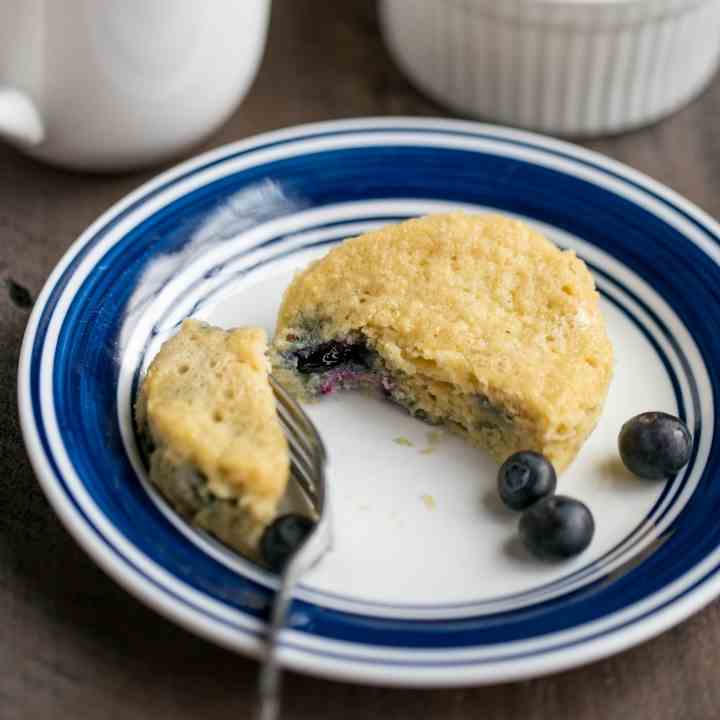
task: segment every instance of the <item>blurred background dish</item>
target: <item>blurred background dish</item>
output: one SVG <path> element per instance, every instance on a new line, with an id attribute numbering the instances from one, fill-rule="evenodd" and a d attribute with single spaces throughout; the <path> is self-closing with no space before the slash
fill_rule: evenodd
<path id="1" fill-rule="evenodd" d="M 255 77 L 263 53 L 269 18 L 270 0 L 220 1 L 204 5 L 193 0 L 125 0 L 121 3 L 72 0 L 57 3 L 46 0 L 6 0 L 0 4 L 0 136 L 40 159 L 75 169 L 111 171 L 132 169 L 170 159 L 201 141 L 224 122 L 243 99 Z"/>
<path id="2" fill-rule="evenodd" d="M 380 0 L 380 18 L 385 42 L 400 68 L 420 90 L 459 113 L 498 122 L 569 135 L 593 135 L 620 131 L 652 122 L 678 109 L 703 90 L 717 68 L 720 51 L 720 0 L 484 0 Z"/>

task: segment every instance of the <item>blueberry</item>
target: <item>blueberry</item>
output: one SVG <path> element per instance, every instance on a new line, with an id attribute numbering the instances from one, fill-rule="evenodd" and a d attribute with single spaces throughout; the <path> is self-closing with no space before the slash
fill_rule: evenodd
<path id="1" fill-rule="evenodd" d="M 497 481 L 498 491 L 503 502 L 507 507 L 513 510 L 524 510 L 542 498 L 554 493 L 557 482 L 555 469 L 550 461 L 542 454 L 532 451 L 523 451 L 515 453 L 508 458 L 500 468 Z"/>
<path id="2" fill-rule="evenodd" d="M 369 350 L 363 343 L 347 343 L 340 341 L 330 341 L 319 345 L 300 349 L 295 353 L 298 372 L 305 374 L 319 373 L 344 364 L 353 363 L 367 366 Z"/>
<path id="3" fill-rule="evenodd" d="M 618 444 L 620 456 L 628 470 L 639 477 L 647 479 L 664 479 L 672 476 L 688 463 L 692 447 L 692 437 L 687 427 L 678 417 L 662 412 L 645 412 L 630 419 L 623 426 L 619 435 Z"/>
<path id="4" fill-rule="evenodd" d="M 261 555 L 268 566 L 277 573 L 281 572 L 288 560 L 294 552 L 303 542 L 313 529 L 315 525 L 314 520 L 298 514 L 286 514 L 275 519 L 265 530 L 260 541 Z"/>
<path id="5" fill-rule="evenodd" d="M 587 506 L 578 500 L 563 495 L 554 495 L 540 500 L 524 512 L 520 520 L 519 527 L 520 538 L 530 553 L 541 559 L 550 560 L 564 559 L 577 555 L 588 547 L 594 534 L 595 526 L 593 517 Z"/>

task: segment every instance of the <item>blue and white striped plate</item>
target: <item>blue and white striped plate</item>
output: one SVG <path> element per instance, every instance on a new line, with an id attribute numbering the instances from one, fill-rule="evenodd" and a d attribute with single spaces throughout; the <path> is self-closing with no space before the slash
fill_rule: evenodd
<path id="1" fill-rule="evenodd" d="M 472 123 L 418 119 L 370 119 L 313 125 L 271 133 L 205 154 L 154 179 L 109 210 L 78 239 L 51 275 L 31 317 L 22 352 L 19 391 L 23 431 L 40 482 L 62 520 L 93 558 L 132 593 L 192 631 L 241 653 L 258 653 L 274 578 L 256 566 L 233 557 L 215 542 L 187 530 L 148 486 L 138 459 L 131 421 L 132 400 L 138 377 L 162 341 L 190 314 L 222 325 L 259 324 L 271 331 L 281 294 L 295 271 L 342 239 L 386 222 L 448 208 L 491 209 L 526 218 L 562 246 L 575 248 L 595 273 L 617 358 L 616 374 L 601 422 L 580 456 L 560 480 L 561 491 L 583 498 L 594 511 L 598 531 L 590 550 L 565 565 L 535 563 L 516 548 L 515 517 L 499 508 L 493 492 L 496 468 L 483 454 L 453 437 L 428 437 L 427 428 L 393 407 L 364 396 L 333 397 L 310 408 L 329 448 L 338 538 L 334 553 L 305 579 L 283 642 L 283 658 L 288 667 L 322 675 L 395 685 L 460 685 L 514 679 L 568 668 L 626 648 L 677 623 L 713 599 L 720 590 L 720 487 L 716 396 L 720 383 L 720 227 L 697 208 L 648 178 L 588 151 L 535 135 Z M 626 474 L 617 460 L 616 437 L 623 420 L 647 408 L 683 415 L 695 435 L 694 453 L 687 469 L 668 484 L 645 483 Z"/>

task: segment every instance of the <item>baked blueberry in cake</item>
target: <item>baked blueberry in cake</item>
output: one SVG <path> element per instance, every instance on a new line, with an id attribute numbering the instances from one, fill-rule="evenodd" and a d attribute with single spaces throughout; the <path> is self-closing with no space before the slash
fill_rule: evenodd
<path id="1" fill-rule="evenodd" d="M 277 415 L 274 395 L 268 380 L 267 342 L 264 331 L 256 328 L 242 328 L 226 331 L 192 320 L 186 320 L 176 335 L 166 341 L 152 362 L 140 386 L 135 412 L 137 425 L 149 464 L 150 479 L 177 510 L 192 522 L 246 555 L 256 556 L 261 535 L 274 518 L 289 477 L 289 458 L 287 442 Z"/>
<path id="2" fill-rule="evenodd" d="M 613 354 L 592 276 L 584 263 L 571 251 L 563 251 L 522 221 L 492 214 L 449 213 L 413 219 L 346 240 L 299 274 L 287 289 L 280 310 L 271 354 L 275 375 L 303 399 L 347 388 L 374 388 L 425 421 L 449 426 L 492 454 L 500 463 L 517 450 L 531 450 L 545 454 L 560 472 L 574 458 L 598 420 L 611 381 Z"/>

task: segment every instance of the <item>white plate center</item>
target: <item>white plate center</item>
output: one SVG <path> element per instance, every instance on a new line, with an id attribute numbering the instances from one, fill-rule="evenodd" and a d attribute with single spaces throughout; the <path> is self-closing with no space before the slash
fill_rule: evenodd
<path id="1" fill-rule="evenodd" d="M 600 423 L 574 463 L 560 478 L 558 491 L 584 500 L 595 514 L 596 534 L 591 547 L 580 557 L 562 564 L 545 564 L 529 559 L 515 541 L 518 515 L 505 511 L 497 502 L 495 490 L 497 466 L 485 453 L 446 433 L 419 422 L 391 404 L 356 393 L 340 394 L 305 407 L 317 424 L 329 450 L 328 479 L 332 486 L 336 544 L 333 552 L 303 581 L 309 588 L 367 603 L 430 606 L 483 602 L 514 593 L 522 593 L 554 581 L 604 555 L 632 532 L 655 504 L 664 486 L 631 477 L 617 461 L 617 436 L 622 423 L 636 413 L 651 409 L 678 412 L 670 379 L 655 349 L 628 316 L 605 298 L 602 306 L 616 354 L 616 372 Z M 201 318 L 223 326 L 257 324 L 272 332 L 282 294 L 294 275 L 313 254 L 303 253 L 266 266 L 235 283 L 231 292 L 218 294 L 200 313 Z"/>

